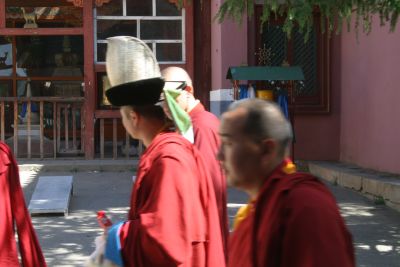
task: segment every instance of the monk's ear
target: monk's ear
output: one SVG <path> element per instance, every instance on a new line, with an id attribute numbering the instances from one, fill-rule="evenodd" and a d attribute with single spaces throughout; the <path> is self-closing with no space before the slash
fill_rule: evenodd
<path id="1" fill-rule="evenodd" d="M 133 110 L 130 110 L 128 115 L 130 118 L 134 126 L 135 124 L 135 126 L 140 122 L 141 116 L 138 112 L 137 112 Z"/>
<path id="2" fill-rule="evenodd" d="M 192 86 L 187 85 L 185 89 L 185 91 L 189 92 L 190 94 L 194 95 L 194 90 Z"/>
<path id="3" fill-rule="evenodd" d="M 272 157 L 276 157 L 278 153 L 278 144 L 276 140 L 270 139 L 264 139 L 260 144 L 260 151 L 263 157 L 267 157 L 268 158 Z"/>

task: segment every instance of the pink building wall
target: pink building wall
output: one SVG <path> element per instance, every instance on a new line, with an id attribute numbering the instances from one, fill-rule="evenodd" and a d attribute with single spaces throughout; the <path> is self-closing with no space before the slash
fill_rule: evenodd
<path id="1" fill-rule="evenodd" d="M 331 55 L 330 59 L 332 64 L 330 70 L 331 77 L 330 100 L 330 113 L 322 115 L 312 115 L 308 114 L 295 116 L 295 137 L 296 141 L 295 146 L 295 159 L 308 160 L 339 160 L 340 150 L 340 87 L 337 78 L 340 74 L 340 70 L 337 59 L 340 58 L 340 46 L 337 38 L 333 38 L 330 43 L 331 49 Z"/>
<path id="2" fill-rule="evenodd" d="M 395 33 L 388 33 L 388 27 L 380 27 L 378 18 L 375 18 L 372 31 L 368 36 L 360 32 L 358 43 L 354 32 L 342 34 L 340 40 L 340 72 L 337 78 L 341 89 L 341 99 L 340 160 L 353 163 L 363 167 L 395 173 L 400 173 L 400 61 L 400 28 L 398 24 Z"/>
<path id="3" fill-rule="evenodd" d="M 217 20 L 212 20 L 211 38 L 211 52 L 212 74 L 212 90 L 223 89 L 228 89 L 232 87 L 230 81 L 225 78 L 229 66 L 239 66 L 243 64 L 247 64 L 247 19 L 245 16 L 241 25 L 238 24 L 228 19 L 226 19 L 223 23 L 219 24 Z M 215 17 L 221 3 L 221 0 L 212 0 L 211 6 L 212 19 Z"/>
<path id="4" fill-rule="evenodd" d="M 358 43 L 354 30 L 349 33 L 345 32 L 331 40 L 331 113 L 324 115 L 297 115 L 295 121 L 295 133 L 296 137 L 295 152 L 295 159 L 312 160 L 339 160 L 356 164 L 363 167 L 400 174 L 400 104 L 396 104 L 400 101 L 400 54 L 397 50 L 400 46 L 400 25 L 395 33 L 389 34 L 387 28 L 381 28 L 376 18 L 372 31 L 368 37 L 360 32 Z M 230 83 L 225 77 L 228 66 L 247 64 L 247 27 L 245 18 L 241 26 L 227 20 L 222 24 L 212 21 L 212 90 L 231 87 Z M 212 13 L 214 17 L 219 7 L 221 0 L 214 0 L 212 4 Z"/>

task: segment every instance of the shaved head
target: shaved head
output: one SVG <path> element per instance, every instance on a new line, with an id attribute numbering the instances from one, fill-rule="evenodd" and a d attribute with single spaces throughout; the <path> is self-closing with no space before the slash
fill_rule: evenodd
<path id="1" fill-rule="evenodd" d="M 185 81 L 188 86 L 192 87 L 192 81 L 188 73 L 182 68 L 173 66 L 174 67 L 168 67 L 161 71 L 161 74 L 163 78 L 167 81 Z"/>
<path id="2" fill-rule="evenodd" d="M 231 112 L 239 110 L 246 111 L 245 114 L 242 130 L 244 134 L 257 141 L 269 138 L 277 140 L 281 147 L 281 151 L 282 155 L 292 140 L 292 130 L 290 122 L 286 118 L 277 104 L 273 102 L 257 99 L 242 99 L 231 104 L 226 115 L 227 115 Z"/>

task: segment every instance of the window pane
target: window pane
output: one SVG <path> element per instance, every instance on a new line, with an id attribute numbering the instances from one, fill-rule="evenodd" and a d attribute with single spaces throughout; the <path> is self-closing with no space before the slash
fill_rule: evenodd
<path id="1" fill-rule="evenodd" d="M 8 97 L 13 96 L 12 83 L 12 81 L 10 80 L 0 80 L 0 97 Z"/>
<path id="2" fill-rule="evenodd" d="M 5 76 L 7 77 L 12 75 L 12 69 L 13 63 L 12 50 L 11 37 L 0 37 L 0 76 L 4 77 Z"/>
<path id="3" fill-rule="evenodd" d="M 304 39 L 304 35 L 297 30 L 294 31 L 293 38 L 293 49 L 294 55 L 293 64 L 302 68 L 305 78 L 304 83 L 300 83 L 298 87 L 299 94 L 303 96 L 309 96 L 318 95 L 319 92 L 318 85 L 317 58 L 318 60 L 317 51 L 317 37 L 315 29 L 313 29 L 310 34 L 309 39 L 305 44 Z"/>
<path id="4" fill-rule="evenodd" d="M 97 13 L 97 16 L 121 16 L 123 15 L 122 0 L 113 0 L 108 3 L 104 3 L 101 7 L 97 7 L 96 9 Z"/>
<path id="5" fill-rule="evenodd" d="M 6 4 L 6 23 L 7 27 L 14 28 L 38 28 L 71 27 L 83 27 L 83 13 L 81 7 L 76 7 L 71 3 L 65 3 L 65 6 L 43 7 L 29 7 L 13 6 Z"/>
<path id="6" fill-rule="evenodd" d="M 156 48 L 157 60 L 160 61 L 182 61 L 182 44 L 178 43 L 158 43 L 156 44 Z"/>
<path id="7" fill-rule="evenodd" d="M 17 66 L 22 69 L 18 75 L 19 76 L 83 76 L 83 40 L 82 36 L 21 36 L 16 37 L 17 51 Z"/>
<path id="8" fill-rule="evenodd" d="M 156 10 L 157 16 L 179 16 L 181 15 L 181 11 L 179 10 L 178 9 L 176 5 L 165 0 L 157 0 L 156 5 Z"/>
<path id="9" fill-rule="evenodd" d="M 263 49 L 265 44 L 265 49 L 269 50 L 270 54 L 269 58 L 267 58 L 265 63 L 272 66 L 281 66 L 284 60 L 287 60 L 287 40 L 286 35 L 283 31 L 281 26 L 277 25 L 269 24 L 264 27 L 262 37 L 263 43 L 261 49 Z M 261 51 L 257 51 L 258 53 Z"/>
<path id="10" fill-rule="evenodd" d="M 105 39 L 109 37 L 123 35 L 132 36 L 136 37 L 137 35 L 137 26 L 136 28 L 137 23 L 136 20 L 98 20 L 97 23 L 97 38 L 98 40 Z"/>
<path id="11" fill-rule="evenodd" d="M 161 40 L 165 39 L 180 40 L 182 37 L 182 26 L 180 20 L 145 20 L 141 22 L 141 39 L 157 39 Z"/>
<path id="12" fill-rule="evenodd" d="M 98 43 L 97 46 L 97 62 L 105 62 L 106 53 L 107 45 L 106 43 Z"/>
<path id="13" fill-rule="evenodd" d="M 130 16 L 151 16 L 152 14 L 152 1 L 150 0 L 127 0 L 126 3 L 127 11 L 127 15 Z"/>

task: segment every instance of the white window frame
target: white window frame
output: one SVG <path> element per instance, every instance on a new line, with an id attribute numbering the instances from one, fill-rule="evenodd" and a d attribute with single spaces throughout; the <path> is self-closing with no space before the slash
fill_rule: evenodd
<path id="1" fill-rule="evenodd" d="M 146 20 L 180 20 L 182 33 L 181 39 L 148 39 L 143 41 L 151 47 L 154 54 L 157 59 L 156 43 L 177 43 L 182 44 L 182 61 L 157 61 L 161 64 L 186 64 L 186 44 L 185 21 L 186 13 L 184 8 L 182 8 L 181 16 L 156 16 L 156 0 L 152 0 L 152 16 L 127 16 L 126 3 L 127 0 L 122 0 L 123 10 L 122 16 L 97 16 L 96 9 L 94 9 L 94 60 L 96 64 L 104 64 L 104 61 L 98 61 L 97 54 L 97 48 L 98 44 L 107 43 L 107 40 L 101 39 L 97 39 L 97 20 L 136 20 L 137 32 L 137 38 L 141 39 L 140 30 L 140 25 L 141 21 Z M 142 0 L 147 1 L 149 0 Z"/>

